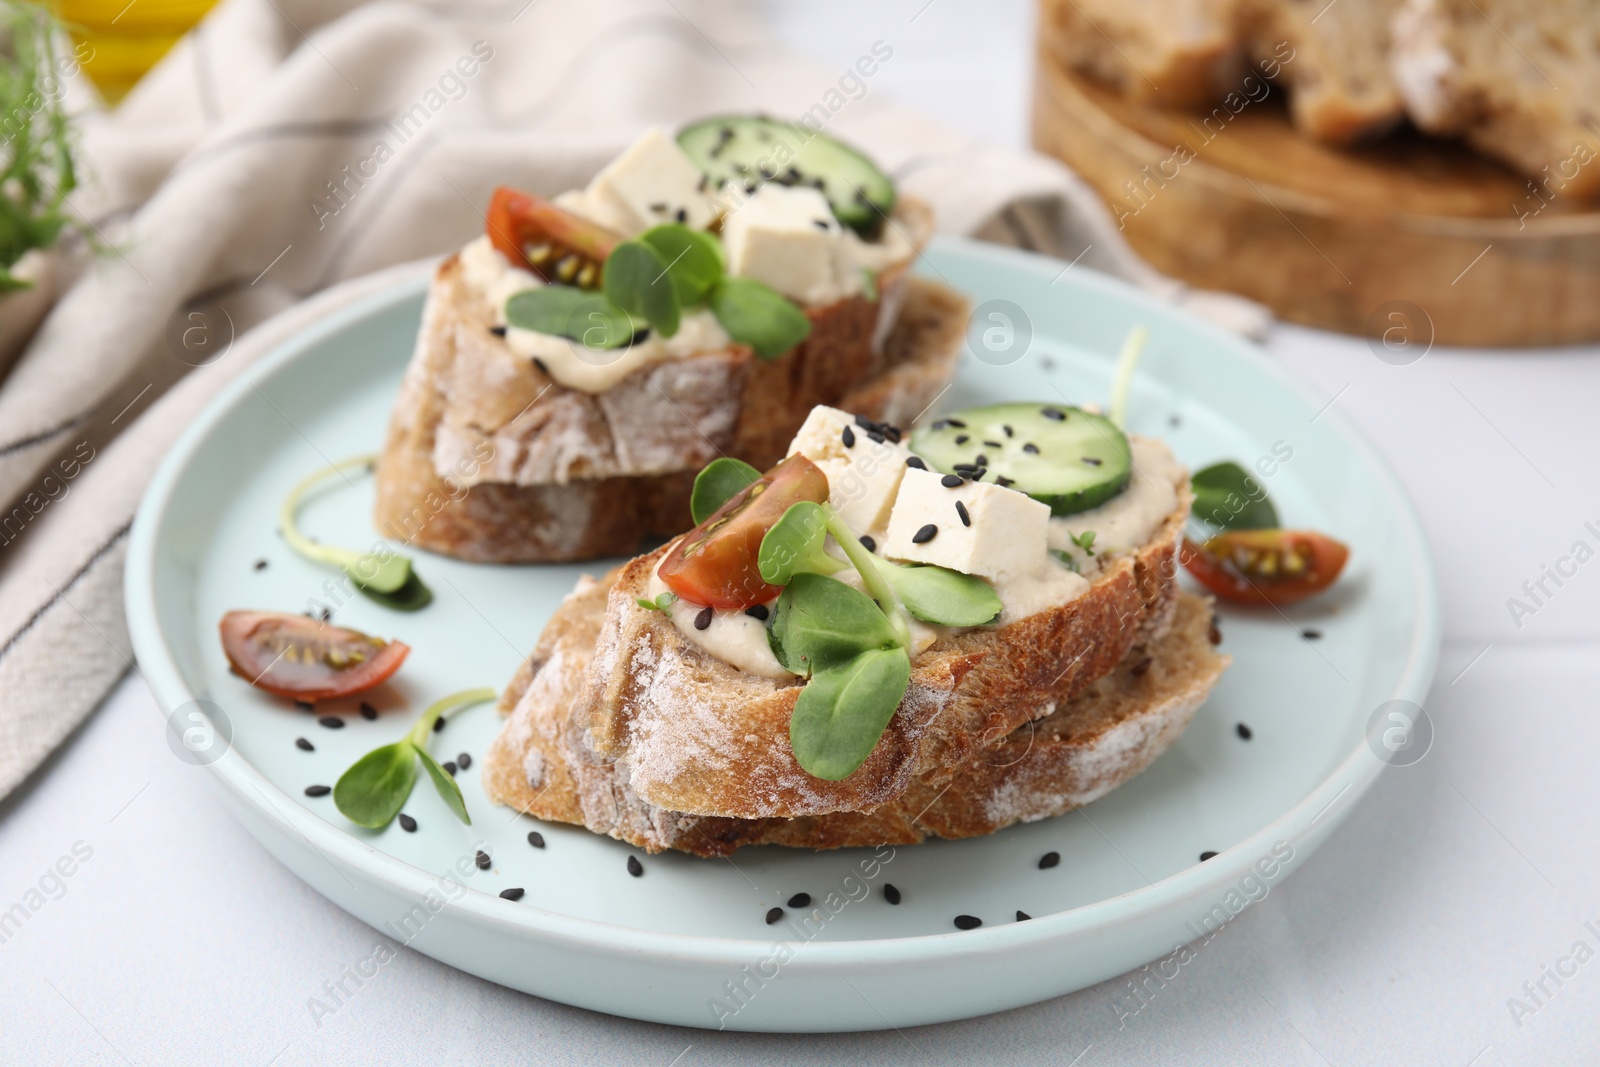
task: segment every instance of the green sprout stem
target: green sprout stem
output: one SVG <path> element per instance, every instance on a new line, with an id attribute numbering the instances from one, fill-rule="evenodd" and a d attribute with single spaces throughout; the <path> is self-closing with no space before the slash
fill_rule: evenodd
<path id="1" fill-rule="evenodd" d="M 491 686 L 458 692 L 442 698 L 427 708 L 407 736 L 407 740 L 416 748 L 425 749 L 435 729 L 436 722 L 448 713 L 469 706 L 495 700 L 498 692 Z"/>
<path id="2" fill-rule="evenodd" d="M 1133 375 L 1143 351 L 1148 335 L 1147 329 L 1142 325 L 1136 325 L 1129 332 L 1118 355 L 1112 384 L 1109 409 L 1109 418 L 1119 429 L 1126 430 L 1125 416 Z"/>
<path id="3" fill-rule="evenodd" d="M 401 588 L 412 575 L 409 558 L 393 553 L 386 554 L 365 553 L 332 545 L 323 544 L 305 536 L 298 528 L 297 513 L 302 498 L 312 487 L 332 476 L 358 469 L 371 470 L 378 460 L 376 454 L 369 453 L 347 459 L 316 471 L 304 478 L 292 488 L 280 507 L 279 524 L 285 539 L 296 552 L 308 559 L 340 567 L 358 584 L 381 593 L 392 593 Z"/>
<path id="4" fill-rule="evenodd" d="M 912 645 L 908 616 L 899 599 L 879 569 L 876 558 L 863 547 L 857 538 L 830 507 L 823 505 L 828 530 L 844 552 L 849 561 L 861 576 L 869 596 L 876 600 L 888 619 L 900 646 L 909 651 Z"/>

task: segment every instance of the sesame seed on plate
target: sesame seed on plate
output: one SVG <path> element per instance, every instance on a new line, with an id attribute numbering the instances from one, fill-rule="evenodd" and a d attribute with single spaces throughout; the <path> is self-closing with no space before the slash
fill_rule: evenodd
<path id="1" fill-rule="evenodd" d="M 1236 725 L 1236 733 L 1242 739 L 1247 741 L 1252 739 L 1254 733 L 1249 726 L 1241 722 Z"/>
<path id="2" fill-rule="evenodd" d="M 1014 436 L 1013 428 L 1008 424 L 1002 426 L 1003 433 L 1008 439 Z"/>
<path id="3" fill-rule="evenodd" d="M 930 524 L 923 525 L 913 536 L 911 541 L 915 544 L 924 544 L 934 539 L 938 532 L 938 528 L 936 524 Z"/>
<path id="4" fill-rule="evenodd" d="M 683 224 L 687 222 L 687 214 L 686 209 L 679 207 L 675 213 L 675 218 L 678 223 Z"/>
<path id="5" fill-rule="evenodd" d="M 1056 408 L 1048 407 L 1041 409 L 1041 414 L 1046 418 L 1055 421 L 1065 421 L 1066 415 L 1064 412 Z"/>
<path id="6" fill-rule="evenodd" d="M 456 763 L 461 770 L 469 769 L 472 763 L 472 757 L 467 753 L 463 752 L 457 756 Z"/>
<path id="7" fill-rule="evenodd" d="M 958 500 L 955 504 L 955 508 L 961 521 L 964 526 L 969 527 L 972 525 L 970 515 L 963 502 Z"/>
<path id="8" fill-rule="evenodd" d="M 845 448 L 853 448 L 855 441 L 855 435 L 851 427 L 847 426 L 842 428 L 841 438 Z"/>
<path id="9" fill-rule="evenodd" d="M 453 777 L 456 775 L 458 769 L 456 763 L 453 761 L 445 761 L 441 766 L 447 773 Z"/>
<path id="10" fill-rule="evenodd" d="M 783 908 L 774 906 L 766 912 L 765 921 L 767 925 L 773 925 L 783 917 L 785 913 Z"/>
<path id="11" fill-rule="evenodd" d="M 641 877 L 644 872 L 643 866 L 637 857 L 630 855 L 627 860 L 627 869 L 629 874 L 634 877 Z"/>
<path id="12" fill-rule="evenodd" d="M 941 477 L 941 485 L 946 488 L 956 488 L 961 486 L 964 480 L 959 475 L 953 474 L 948 474 Z"/>
<path id="13" fill-rule="evenodd" d="M 1020 922 L 1031 920 L 1032 916 L 1020 910 L 1016 910 L 1016 921 Z"/>
<path id="14" fill-rule="evenodd" d="M 1312 641 L 1321 639 L 1323 635 L 1321 631 L 1313 628 L 1308 628 L 1301 632 L 1302 638 L 1308 641 Z"/>
<path id="15" fill-rule="evenodd" d="M 982 443 L 987 447 L 996 448 L 1004 448 L 1002 442 L 986 440 Z"/>
<path id="16" fill-rule="evenodd" d="M 982 920 L 974 916 L 962 914 L 955 917 L 954 924 L 959 930 L 969 930 L 979 928 L 982 924 Z"/>
<path id="17" fill-rule="evenodd" d="M 862 535 L 859 539 L 860 543 L 870 552 L 876 552 L 876 541 L 869 535 Z"/>
<path id="18" fill-rule="evenodd" d="M 296 700 L 295 705 L 298 709 L 309 711 L 314 710 L 315 706 L 313 702 L 304 700 Z"/>
<path id="19" fill-rule="evenodd" d="M 711 624 L 714 614 L 714 610 L 711 606 L 707 606 L 694 616 L 694 625 L 697 630 L 706 630 Z"/>
<path id="20" fill-rule="evenodd" d="M 883 888 L 883 892 L 886 902 L 892 905 L 898 905 L 902 900 L 901 892 L 892 884 L 886 882 Z"/>
<path id="21" fill-rule="evenodd" d="M 926 470 L 926 463 L 919 457 L 914 455 L 907 458 L 906 462 L 906 466 L 916 469 Z"/>
<path id="22" fill-rule="evenodd" d="M 1060 852 L 1052 851 L 1043 855 L 1038 862 L 1039 869 L 1047 869 L 1055 867 L 1060 863 Z"/>
<path id="23" fill-rule="evenodd" d="M 970 440 L 970 436 L 965 434 L 960 434 L 954 439 L 954 443 L 959 446 L 965 444 Z"/>
<path id="24" fill-rule="evenodd" d="M 442 715 L 434 722 L 434 732 L 442 732 L 445 727 L 447 720 Z"/>
<path id="25" fill-rule="evenodd" d="M 266 569 L 268 565 L 268 561 L 263 558 L 255 561 L 253 568 L 254 570 L 259 571 Z"/>
<path id="26" fill-rule="evenodd" d="M 522 899 L 525 893 L 525 889 L 521 887 L 512 887 L 501 891 L 499 895 L 501 898 L 513 902 Z"/>
<path id="27" fill-rule="evenodd" d="M 809 907 L 811 903 L 811 898 L 809 893 L 801 892 L 792 896 L 787 902 L 788 906 L 796 909 Z"/>
<path id="28" fill-rule="evenodd" d="M 303 737 L 297 737 L 295 740 L 296 747 L 304 751 L 310 752 L 315 751 L 314 745 L 307 739 Z"/>
<path id="29" fill-rule="evenodd" d="M 507 325 L 496 325 L 489 328 L 489 332 L 493 335 L 499 337 L 505 337 L 507 333 Z"/>
<path id="30" fill-rule="evenodd" d="M 320 797 L 328 795 L 332 790 L 328 785 L 315 784 L 306 787 L 304 791 L 305 795 L 309 797 Z"/>
<path id="31" fill-rule="evenodd" d="M 884 444 L 886 440 L 886 436 L 877 430 L 870 430 L 867 434 L 869 440 L 876 444 Z"/>
<path id="32" fill-rule="evenodd" d="M 405 832 L 412 833 L 416 832 L 418 825 L 414 817 L 401 812 L 398 816 L 398 820 L 401 827 Z"/>
<path id="33" fill-rule="evenodd" d="M 1084 464 L 1097 467 L 1102 465 L 1102 461 L 1100 458 L 1091 456 L 1085 456 L 1081 458 Z"/>
<path id="34" fill-rule="evenodd" d="M 360 713 L 363 718 L 369 721 L 377 720 L 378 714 L 377 709 L 370 704 L 363 701 L 359 707 Z"/>
<path id="35" fill-rule="evenodd" d="M 1205 851 L 1200 854 L 1200 861 L 1205 862 L 1219 854 L 1215 851 Z"/>
<path id="36" fill-rule="evenodd" d="M 336 716 L 323 716 L 317 720 L 321 726 L 331 729 L 341 729 L 344 725 L 344 720 Z"/>
<path id="37" fill-rule="evenodd" d="M 980 454 L 976 456 L 974 465 L 979 468 L 986 468 L 989 464 L 988 457 L 984 454 Z"/>
<path id="38" fill-rule="evenodd" d="M 769 610 L 765 604 L 756 604 L 745 609 L 745 614 L 760 621 L 765 621 L 769 616 Z"/>
<path id="39" fill-rule="evenodd" d="M 491 858 L 485 851 L 479 850 L 475 856 L 475 863 L 479 870 L 488 870 L 491 865 Z"/>
<path id="40" fill-rule="evenodd" d="M 1040 451 L 1037 445 L 1031 442 L 1023 444 L 1023 452 L 1028 454 L 1037 455 Z"/>
<path id="41" fill-rule="evenodd" d="M 527 840 L 532 847 L 541 849 L 545 848 L 545 841 L 541 833 L 537 831 L 530 831 L 527 836 Z"/>

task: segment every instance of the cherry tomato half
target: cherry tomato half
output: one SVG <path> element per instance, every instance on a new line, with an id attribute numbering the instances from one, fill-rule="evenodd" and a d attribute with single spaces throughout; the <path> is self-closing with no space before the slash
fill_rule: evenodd
<path id="1" fill-rule="evenodd" d="M 1350 552 L 1345 544 L 1316 532 L 1265 529 L 1236 531 L 1219 534 L 1199 546 L 1185 538 L 1181 558 L 1184 565 L 1198 581 L 1219 598 L 1237 603 L 1283 606 L 1299 602 L 1328 588 L 1339 577 Z"/>
<path id="2" fill-rule="evenodd" d="M 222 646 L 233 670 L 253 685 L 275 695 L 304 702 L 338 698 L 372 689 L 395 673 L 411 649 L 399 641 L 385 641 L 351 629 L 341 628 L 304 616 L 273 612 L 233 611 L 226 614 L 220 624 Z"/>
<path id="3" fill-rule="evenodd" d="M 723 609 L 740 609 L 772 599 L 782 590 L 763 581 L 758 568 L 758 556 L 763 537 L 793 504 L 803 501 L 826 503 L 830 492 L 826 475 L 805 456 L 797 454 L 787 458 L 731 499 L 675 544 L 657 572 L 668 587 L 687 602 Z"/>
<path id="4" fill-rule="evenodd" d="M 486 232 L 493 246 L 514 264 L 525 265 L 546 282 L 567 284 L 590 289 L 600 286 L 602 263 L 622 239 L 620 235 L 560 208 L 538 196 L 499 186 L 493 194 L 486 219 Z"/>

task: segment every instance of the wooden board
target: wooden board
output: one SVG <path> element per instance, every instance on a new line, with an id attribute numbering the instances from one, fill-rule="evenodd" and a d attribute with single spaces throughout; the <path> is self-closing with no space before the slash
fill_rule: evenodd
<path id="1" fill-rule="evenodd" d="M 1404 322 L 1414 342 L 1494 346 L 1545 345 L 1600 340 L 1600 206 L 1533 187 L 1527 179 L 1453 144 L 1402 131 L 1363 148 L 1339 150 L 1311 141 L 1293 130 L 1276 86 L 1263 100 L 1207 113 L 1171 111 L 1130 103 L 1041 53 L 1037 64 L 1033 120 L 1034 146 L 1063 160 L 1102 194 L 1133 247 L 1159 269 L 1199 287 L 1230 290 L 1264 302 L 1285 320 L 1376 337 Z"/>

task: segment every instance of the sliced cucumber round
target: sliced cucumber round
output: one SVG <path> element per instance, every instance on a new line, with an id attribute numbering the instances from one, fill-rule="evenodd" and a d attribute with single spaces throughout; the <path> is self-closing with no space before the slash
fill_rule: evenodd
<path id="1" fill-rule="evenodd" d="M 798 124 L 757 116 L 722 116 L 702 120 L 683 129 L 677 139 L 680 147 L 718 189 L 728 183 L 749 193 L 768 180 L 790 186 L 810 186 L 822 191 L 837 219 L 867 239 L 876 236 L 895 205 L 896 193 L 892 181 L 862 153 L 831 137 Z"/>
<path id="2" fill-rule="evenodd" d="M 1099 506 L 1122 492 L 1131 480 L 1131 450 L 1126 436 L 1110 419 L 1067 405 L 1009 403 L 970 409 L 943 417 L 913 432 L 908 446 L 939 471 L 1012 487 L 1049 505 L 1054 515 L 1070 515 Z"/>

